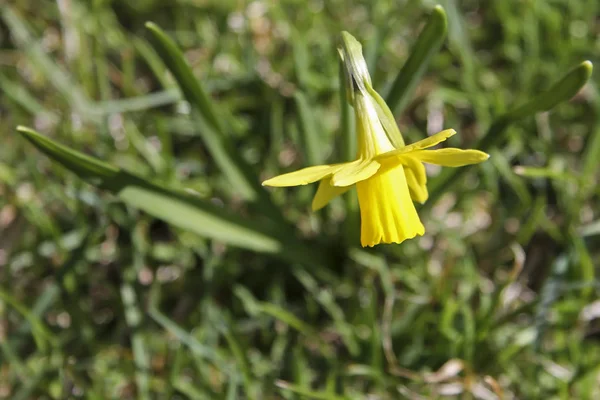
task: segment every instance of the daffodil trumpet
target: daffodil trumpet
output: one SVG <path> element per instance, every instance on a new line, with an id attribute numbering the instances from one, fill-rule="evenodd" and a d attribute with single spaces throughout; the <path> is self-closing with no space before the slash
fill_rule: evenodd
<path id="1" fill-rule="evenodd" d="M 356 185 L 361 217 L 361 246 L 372 246 L 382 243 L 400 243 L 407 239 L 424 234 L 425 230 L 412 201 L 425 202 L 428 196 L 424 163 L 453 167 L 479 163 L 489 158 L 487 154 L 477 150 L 463 150 L 455 148 L 429 149 L 457 133 L 452 129 L 447 129 L 415 143 L 406 146 L 391 111 L 379 94 L 373 89 L 360 44 L 348 32 L 342 32 L 339 52 L 345 67 L 348 100 L 354 109 L 358 143 L 356 160 L 344 163 L 314 166 L 274 177 L 263 182 L 264 186 L 283 187 L 303 185 L 321 181 L 312 203 L 313 211 L 321 208 L 337 197 Z"/>

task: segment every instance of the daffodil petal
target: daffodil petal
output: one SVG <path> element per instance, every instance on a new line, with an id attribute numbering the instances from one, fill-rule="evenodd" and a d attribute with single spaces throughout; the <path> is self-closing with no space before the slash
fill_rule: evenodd
<path id="1" fill-rule="evenodd" d="M 400 243 L 405 240 L 424 234 L 424 228 L 420 220 L 410 196 L 407 181 L 402 167 L 390 169 L 382 173 L 378 173 L 370 178 L 357 183 L 357 188 L 361 217 L 361 246 L 373 246 L 380 243 Z"/>
<path id="2" fill-rule="evenodd" d="M 457 132 L 453 129 L 448 129 L 437 133 L 427 138 L 422 140 L 398 149 L 379 154 L 375 158 L 374 160 L 381 161 L 385 159 L 392 158 L 405 154 L 420 150 L 434 146 L 444 141 L 455 134 Z"/>
<path id="3" fill-rule="evenodd" d="M 413 169 L 409 168 L 405 168 L 404 170 L 410 194 L 412 199 L 422 204 L 428 199 L 428 191 L 425 183 L 421 183 L 417 177 Z M 418 163 L 422 166 L 424 164 Z"/>
<path id="4" fill-rule="evenodd" d="M 320 180 L 319 186 L 315 195 L 312 202 L 312 210 L 316 211 L 324 207 L 334 198 L 344 193 L 349 190 L 352 186 L 340 187 L 336 187 L 331 184 L 331 178 L 330 178 Z"/>
<path id="5" fill-rule="evenodd" d="M 403 167 L 408 185 L 411 197 L 413 200 L 424 204 L 428 197 L 428 191 L 426 186 L 427 178 L 424 164 L 410 153 L 390 158 L 386 158 L 379 161 L 383 165 L 377 173 L 382 174 L 394 168 Z"/>
<path id="6" fill-rule="evenodd" d="M 389 139 L 395 148 L 401 148 L 405 147 L 405 143 L 394 117 L 393 114 L 384 100 L 369 84 L 366 89 L 371 96 L 379 119 Z"/>
<path id="7" fill-rule="evenodd" d="M 332 177 L 332 185 L 340 187 L 349 186 L 369 178 L 375 174 L 380 168 L 381 164 L 375 161 L 370 160 L 359 160 L 349 163 L 344 164 L 342 168 L 335 172 Z"/>
<path id="8" fill-rule="evenodd" d="M 322 165 L 309 167 L 293 172 L 280 175 L 267 180 L 262 183 L 263 186 L 284 187 L 303 185 L 309 184 L 324 178 L 334 173 L 344 166 L 346 164 L 335 164 L 333 165 Z"/>
<path id="9" fill-rule="evenodd" d="M 411 170 L 414 174 L 417 181 L 420 185 L 426 185 L 427 179 L 425 167 L 421 161 L 415 157 L 411 157 L 412 153 L 411 154 L 407 154 L 403 156 L 399 157 L 401 164 L 405 166 L 405 169 Z"/>
<path id="10" fill-rule="evenodd" d="M 453 148 L 448 148 L 444 149 L 416 151 L 410 153 L 410 156 L 422 162 L 450 167 L 457 167 L 479 163 L 488 159 L 489 155 L 478 150 L 465 150 Z"/>
<path id="11" fill-rule="evenodd" d="M 448 129 L 437 133 L 431 136 L 424 139 L 411 144 L 402 148 L 405 153 L 427 148 L 432 147 L 446 140 L 457 133 L 454 129 Z"/>

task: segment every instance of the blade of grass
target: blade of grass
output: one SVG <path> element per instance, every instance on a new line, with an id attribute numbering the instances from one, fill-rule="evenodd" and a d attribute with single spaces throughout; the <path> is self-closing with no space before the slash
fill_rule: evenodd
<path id="1" fill-rule="evenodd" d="M 50 330 L 45 325 L 41 319 L 27 308 L 28 307 L 13 296 L 4 290 L 0 290 L 0 301 L 2 301 L 9 305 L 18 312 L 21 316 L 27 320 L 31 327 L 31 332 L 35 341 L 37 348 L 43 352 L 47 351 L 49 347 L 55 340 L 55 338 Z"/>
<path id="2" fill-rule="evenodd" d="M 91 236 L 90 231 L 86 230 L 80 233 L 82 237 L 81 243 L 74 249 L 69 252 L 69 257 L 55 275 L 55 281 L 51 283 L 37 299 L 32 308 L 32 315 L 39 319 L 56 300 L 60 294 L 63 278 L 71 272 L 80 260 L 84 257 L 84 253 L 87 248 Z M 25 334 L 31 329 L 30 320 L 25 320 L 16 330 L 18 336 Z M 12 348 L 17 348 L 18 342 L 15 341 L 10 343 Z"/>
<path id="3" fill-rule="evenodd" d="M 196 78 L 180 50 L 172 39 L 165 34 L 159 26 L 151 22 L 147 22 L 146 27 L 152 35 L 153 43 L 155 48 L 168 68 L 173 74 L 186 98 L 195 106 L 210 126 L 216 131 L 222 135 L 225 131 L 225 127 L 222 120 L 217 114 L 212 101 L 204 88 Z"/>
<path id="4" fill-rule="evenodd" d="M 142 318 L 142 314 L 137 303 L 137 297 L 131 283 L 124 283 L 121 287 L 121 296 L 125 312 L 125 318 L 128 326 L 133 331 L 131 342 L 135 366 L 136 368 L 135 376 L 139 399 L 150 399 L 149 378 L 150 362 L 149 355 L 144 338 L 139 330 Z"/>
<path id="5" fill-rule="evenodd" d="M 340 133 L 342 153 L 340 162 L 345 162 L 354 159 L 356 155 L 357 147 L 356 133 L 351 105 L 348 100 L 349 96 L 347 92 L 346 77 L 345 67 L 342 60 L 338 60 L 339 71 L 338 75 L 339 81 L 340 126 L 341 134 Z M 357 243 L 359 238 L 359 226 L 358 203 L 357 198 L 353 191 L 343 194 L 346 212 L 346 218 L 344 221 L 344 232 L 346 243 Z"/>
<path id="6" fill-rule="evenodd" d="M 392 111 L 397 114 L 401 113 L 406 106 L 413 95 L 417 85 L 427 69 L 434 54 L 438 52 L 446 36 L 447 28 L 447 23 L 446 14 L 442 6 L 436 5 L 433 9 L 426 24 L 411 51 L 408 59 L 398 74 L 386 97 L 386 102 Z"/>
<path id="7" fill-rule="evenodd" d="M 247 398 L 252 399 L 256 399 L 257 397 L 252 385 L 253 376 L 248 358 L 241 343 L 229 327 L 224 324 L 222 324 L 219 329 L 225 338 L 236 361 L 236 365 L 241 371 L 243 379 L 243 383 L 246 393 Z"/>
<path id="8" fill-rule="evenodd" d="M 293 274 L 311 294 L 323 308 L 331 317 L 337 329 L 342 337 L 344 343 L 352 355 L 357 355 L 359 351 L 359 346 L 353 329 L 350 323 L 346 321 L 344 311 L 338 303 L 336 303 L 331 291 L 319 288 L 317 281 L 305 270 L 301 269 L 296 269 Z"/>
<path id="9" fill-rule="evenodd" d="M 234 289 L 235 294 L 240 300 L 242 302 L 248 313 L 254 315 L 259 313 L 263 313 L 281 321 L 300 332 L 310 337 L 314 337 L 316 340 L 316 333 L 312 327 L 294 315 L 274 304 L 262 302 L 259 301 L 254 298 L 248 289 L 238 284 Z"/>
<path id="10" fill-rule="evenodd" d="M 136 97 L 132 97 L 116 100 L 110 100 L 94 103 L 94 108 L 103 115 L 131 112 L 145 110 L 175 103 L 182 99 L 179 90 L 174 88 L 166 90 Z"/>
<path id="11" fill-rule="evenodd" d="M 485 152 L 498 145 L 505 137 L 509 125 L 521 119 L 539 112 L 547 111 L 559 104 L 572 98 L 588 81 L 592 72 L 592 62 L 586 60 L 573 69 L 546 91 L 541 93 L 523 105 L 512 110 L 496 119 L 484 136 L 474 148 Z M 472 168 L 470 166 L 453 169 L 446 169 L 431 183 L 428 201 L 420 209 L 427 210 L 431 208 L 446 190 L 453 186 L 456 181 Z"/>
<path id="12" fill-rule="evenodd" d="M 284 220 L 278 208 L 274 206 L 268 193 L 260 184 L 257 176 L 251 166 L 247 164 L 227 139 L 224 120 L 217 113 L 212 101 L 201 83 L 195 77 L 183 54 L 172 39 L 165 34 L 160 27 L 150 21 L 145 24 L 151 34 L 155 48 L 177 81 L 184 96 L 199 113 L 206 126 L 201 132 L 206 145 L 220 168 L 243 198 L 255 202 L 256 207 L 260 209 L 264 214 L 270 216 L 281 225 L 285 225 Z"/>
<path id="13" fill-rule="evenodd" d="M 306 161 L 310 165 L 318 165 L 324 162 L 323 144 L 319 139 L 321 135 L 318 130 L 316 121 L 314 117 L 314 112 L 311 110 L 306 97 L 301 91 L 297 90 L 294 95 L 294 99 L 298 116 L 299 127 L 302 134 L 302 139 Z"/>
<path id="14" fill-rule="evenodd" d="M 220 370 L 229 375 L 232 372 L 224 359 L 215 351 L 211 348 L 200 343 L 191 335 L 184 330 L 154 307 L 150 307 L 148 310 L 148 315 L 158 324 L 178 339 L 183 344 L 187 347 L 196 355 L 212 362 L 219 367 Z"/>
<path id="15" fill-rule="evenodd" d="M 596 124 L 587 141 L 586 149 L 583 156 L 583 165 L 581 175 L 581 183 L 594 182 L 593 177 L 597 170 L 600 157 L 600 94 L 596 85 L 595 82 L 591 82 L 590 87 L 596 113 Z M 595 189 L 595 185 L 592 184 L 582 190 L 582 195 L 585 196 L 590 194 Z"/>
<path id="16" fill-rule="evenodd" d="M 21 17 L 16 13 L 12 7 L 7 4 L 2 7 L 1 14 L 2 18 L 8 27 L 16 42 L 25 52 L 33 64 L 37 66 L 46 76 L 48 80 L 69 102 L 71 106 L 85 117 L 96 122 L 98 121 L 98 117 L 90 103 L 90 101 L 83 92 L 70 78 L 67 73 L 52 60 L 41 46 L 35 42 L 28 27 Z"/>
<path id="17" fill-rule="evenodd" d="M 290 383 L 282 380 L 279 380 L 274 384 L 283 391 L 290 392 L 301 396 L 305 398 L 321 400 L 350 400 L 350 398 L 345 396 L 338 396 L 334 394 L 326 392 L 319 392 L 306 388 L 296 385 Z"/>
<path id="18" fill-rule="evenodd" d="M 139 400 L 150 399 L 150 377 L 149 372 L 151 368 L 150 361 L 150 353 L 143 332 L 143 313 L 134 287 L 138 273 L 143 266 L 143 249 L 136 237 L 134 232 L 132 236 L 132 241 L 134 245 L 133 263 L 124 270 L 123 277 L 123 282 L 120 287 L 121 301 L 123 306 L 125 317 L 125 321 L 131 333 L 131 344 L 135 367 L 135 378 Z"/>
<path id="19" fill-rule="evenodd" d="M 5 95 L 10 98 L 32 115 L 45 115 L 50 121 L 52 123 L 56 122 L 57 118 L 55 114 L 48 110 L 23 86 L 17 84 L 8 79 L 5 75 L 0 72 L 0 90 Z"/>
<path id="20" fill-rule="evenodd" d="M 173 225 L 206 237 L 251 250 L 279 255 L 288 261 L 305 263 L 312 266 L 320 264 L 314 251 L 310 251 L 293 237 L 281 234 L 279 230 L 263 222 L 253 221 L 236 216 L 208 202 L 180 191 L 167 189 L 122 170 L 59 144 L 28 128 L 18 126 L 17 130 L 38 149 L 68 169 L 97 186 L 110 191 L 123 201 Z M 326 258 L 326 253 L 321 254 Z"/>

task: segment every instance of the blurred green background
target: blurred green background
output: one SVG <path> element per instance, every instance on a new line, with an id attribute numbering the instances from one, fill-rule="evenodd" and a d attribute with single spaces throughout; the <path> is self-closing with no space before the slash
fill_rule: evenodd
<path id="1" fill-rule="evenodd" d="M 597 73 L 573 98 L 547 111 L 509 122 L 500 134 L 490 128 L 504 113 L 542 93 L 572 69 L 585 60 L 597 61 L 600 53 L 600 4 L 595 0 L 553 0 L 441 1 L 448 18 L 448 35 L 408 101 L 395 111 L 401 131 L 409 143 L 448 127 L 459 131 L 448 145 L 475 149 L 486 138 L 491 159 L 452 180 L 435 168 L 427 168 L 431 186 L 445 188 L 419 212 L 428 232 L 421 238 L 365 250 L 359 248 L 352 197 L 336 200 L 324 210 L 313 214 L 309 205 L 316 186 L 270 190 L 257 201 L 249 201 L 227 171 L 231 156 L 255 182 L 320 161 L 343 161 L 348 147 L 342 132 L 336 35 L 346 29 L 362 43 L 376 89 L 385 94 L 400 71 L 436 3 L 427 1 L 288 0 L 284 1 L 138 0 L 0 0 L 0 398 L 20 399 L 107 398 L 132 399 L 294 399 L 543 398 L 600 398 L 599 202 L 600 110 Z M 234 240 L 221 222 L 168 224 L 139 210 L 135 198 L 114 195 L 85 182 L 35 149 L 14 128 L 24 124 L 63 144 L 166 187 L 182 190 L 207 205 L 209 215 L 223 213 L 252 224 Z M 214 129 L 185 101 L 145 22 L 154 21 L 182 50 L 196 77 L 210 95 L 221 129 Z M 277 250 L 252 244 L 263 230 L 279 240 Z M 163 219 L 179 214 L 176 204 L 161 210 Z"/>

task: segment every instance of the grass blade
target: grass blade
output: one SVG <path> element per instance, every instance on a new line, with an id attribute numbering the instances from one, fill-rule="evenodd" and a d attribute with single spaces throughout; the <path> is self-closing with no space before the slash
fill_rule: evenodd
<path id="1" fill-rule="evenodd" d="M 386 98 L 387 103 L 393 113 L 401 113 L 412 96 L 416 87 L 426 70 L 434 54 L 438 52 L 446 36 L 447 28 L 447 23 L 446 14 L 442 6 L 438 5 L 433 9 L 428 21 L 421 33 L 411 52 L 409 57 L 397 76 Z"/>
<path id="2" fill-rule="evenodd" d="M 2 7 L 1 14 L 2 18 L 12 34 L 16 42 L 25 52 L 33 64 L 37 66 L 44 74 L 52 85 L 68 100 L 72 107 L 78 111 L 85 117 L 93 121 L 97 121 L 98 115 L 91 106 L 90 101 L 81 89 L 73 82 L 65 71 L 51 59 L 41 45 L 35 42 L 26 24 L 20 16 L 7 4 Z"/>
<path id="3" fill-rule="evenodd" d="M 204 88 L 195 77 L 191 69 L 187 63 L 182 53 L 173 40 L 168 37 L 155 23 L 148 22 L 145 27 L 152 33 L 153 41 L 156 49 L 169 69 L 173 74 L 186 98 L 196 107 L 206 121 L 210 124 L 212 128 L 220 133 L 225 132 L 224 125 L 214 109 L 212 101 Z"/>
<path id="4" fill-rule="evenodd" d="M 310 399 L 331 400 L 349 400 L 349 398 L 345 396 L 338 396 L 334 394 L 326 392 L 318 392 L 307 388 L 292 384 L 282 380 L 276 381 L 276 386 L 282 390 L 296 394 L 304 398 Z"/>
<path id="5" fill-rule="evenodd" d="M 320 135 L 318 130 L 316 121 L 314 118 L 314 113 L 310 108 L 307 98 L 301 91 L 297 91 L 294 95 L 294 99 L 298 115 L 298 119 L 300 130 L 302 134 L 304 149 L 304 153 L 306 156 L 306 160 L 309 165 L 316 165 L 324 163 L 323 150 L 323 145 L 319 140 Z"/>
<path id="6" fill-rule="evenodd" d="M 257 181 L 256 177 L 248 174 L 248 169 L 240 158 L 232 151 L 228 147 L 224 137 L 225 129 L 222 119 L 218 117 L 212 102 L 204 88 L 194 75 L 183 54 L 171 38 L 166 35 L 156 24 L 149 22 L 145 25 L 152 35 L 155 48 L 173 75 L 185 97 L 199 113 L 206 125 L 202 130 L 202 136 L 215 161 L 231 182 L 241 193 L 246 200 L 255 200 L 257 196 L 257 189 Z"/>
<path id="7" fill-rule="evenodd" d="M 584 61 L 570 71 L 560 80 L 553 85 L 546 91 L 539 94 L 525 104 L 509 112 L 504 118 L 514 121 L 532 115 L 539 112 L 548 111 L 557 105 L 570 99 L 577 94 L 590 78 L 594 67 L 590 61 Z"/>
<path id="8" fill-rule="evenodd" d="M 288 241 L 287 237 L 270 225 L 256 222 L 238 217 L 201 199 L 179 191 L 167 189 L 96 159 L 83 154 L 55 142 L 29 128 L 19 127 L 18 131 L 41 151 L 79 176 L 102 188 L 109 190 L 125 202 L 173 225 L 190 231 L 205 237 L 222 241 L 229 244 L 259 252 L 279 254 L 284 258 L 296 262 L 305 262 L 311 266 L 319 263 L 314 256 L 314 252 L 306 249 L 292 238 L 293 242 Z"/>
<path id="9" fill-rule="evenodd" d="M 269 195 L 260 184 L 257 176 L 252 169 L 232 146 L 225 136 L 225 125 L 222 118 L 217 114 L 212 102 L 203 86 L 195 77 L 183 54 L 172 39 L 167 36 L 157 25 L 147 21 L 146 26 L 152 35 L 155 48 L 177 81 L 185 97 L 200 114 L 206 126 L 202 130 L 203 140 L 220 168 L 243 198 L 250 201 L 255 201 L 256 206 L 265 214 L 269 215 L 283 225 L 284 220 L 280 213 L 278 208 L 274 206 Z"/>
<path id="10" fill-rule="evenodd" d="M 591 61 L 584 61 L 569 72 L 560 80 L 553 85 L 546 91 L 541 93 L 525 104 L 501 116 L 491 125 L 486 134 L 474 148 L 483 151 L 488 151 L 502 141 L 509 125 L 521 119 L 539 112 L 548 111 L 560 103 L 568 100 L 580 90 L 590 78 L 593 67 Z M 472 168 L 470 166 L 453 169 L 447 169 L 432 182 L 428 201 L 420 209 L 425 210 L 433 206 L 442 194 L 467 172 Z"/>

